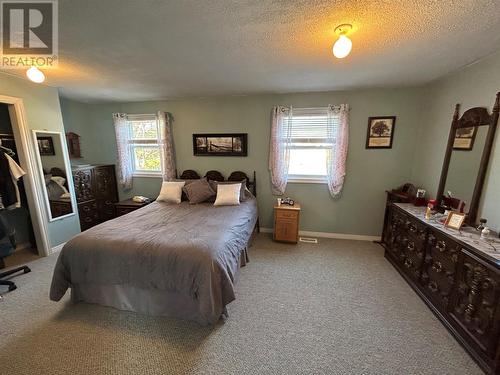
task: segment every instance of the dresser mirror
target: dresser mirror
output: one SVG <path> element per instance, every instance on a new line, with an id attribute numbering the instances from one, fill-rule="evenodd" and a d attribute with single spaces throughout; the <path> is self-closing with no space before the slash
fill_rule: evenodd
<path id="1" fill-rule="evenodd" d="M 499 106 L 500 94 L 498 92 L 492 113 L 488 112 L 487 108 L 477 107 L 466 110 L 460 118 L 459 114 L 460 108 L 457 103 L 450 131 L 437 194 L 437 199 L 442 209 L 451 209 L 467 213 L 466 224 L 475 225 L 477 220 L 478 210 L 489 160 L 494 141 L 499 114 Z"/>
<path id="2" fill-rule="evenodd" d="M 68 175 L 71 180 L 71 170 L 69 166 L 68 159 L 67 150 L 64 143 L 62 133 L 46 131 L 34 130 L 33 134 L 35 150 L 37 156 L 38 168 L 46 204 L 49 221 L 57 220 L 74 215 L 76 211 L 74 195 L 71 184 L 68 180 Z"/>

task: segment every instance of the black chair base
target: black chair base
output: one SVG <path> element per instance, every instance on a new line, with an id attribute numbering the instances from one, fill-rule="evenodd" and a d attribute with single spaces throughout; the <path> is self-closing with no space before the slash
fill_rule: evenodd
<path id="1" fill-rule="evenodd" d="M 0 273 L 0 285 L 4 285 L 8 286 L 8 290 L 11 291 L 15 290 L 17 287 L 14 282 L 7 280 L 3 280 L 3 278 L 5 278 L 19 272 L 23 271 L 24 274 L 31 272 L 30 268 L 26 266 L 22 266 L 10 270 L 5 272 Z"/>

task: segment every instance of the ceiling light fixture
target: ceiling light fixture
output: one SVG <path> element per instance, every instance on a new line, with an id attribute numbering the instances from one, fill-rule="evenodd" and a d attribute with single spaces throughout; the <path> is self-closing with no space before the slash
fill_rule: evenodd
<path id="1" fill-rule="evenodd" d="M 44 82 L 45 78 L 45 77 L 44 73 L 34 66 L 33 66 L 27 70 L 26 73 L 27 77 L 32 81 L 36 83 L 40 83 Z"/>
<path id="2" fill-rule="evenodd" d="M 340 59 L 348 56 L 351 51 L 352 47 L 352 41 L 347 37 L 347 33 L 352 30 L 352 24 L 343 24 L 335 27 L 335 34 L 339 35 L 339 39 L 334 43 L 333 48 L 333 52 L 334 56 Z"/>

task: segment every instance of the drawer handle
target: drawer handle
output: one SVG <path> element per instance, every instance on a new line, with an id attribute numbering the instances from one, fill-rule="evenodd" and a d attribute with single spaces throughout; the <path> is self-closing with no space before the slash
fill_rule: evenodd
<path id="1" fill-rule="evenodd" d="M 407 248 L 409 251 L 413 251 L 415 249 L 415 245 L 413 241 L 410 241 L 407 246 Z"/>
<path id="2" fill-rule="evenodd" d="M 404 263 L 404 265 L 408 268 L 412 267 L 413 266 L 413 262 L 411 260 L 407 259 L 406 259 Z"/>
<path id="3" fill-rule="evenodd" d="M 441 241 L 443 240 L 437 242 L 436 247 L 440 252 L 444 252 L 446 249 L 446 245 L 445 241 Z"/>
<path id="4" fill-rule="evenodd" d="M 432 281 L 430 283 L 429 281 L 428 287 L 434 294 L 438 289 L 436 282 Z"/>
<path id="5" fill-rule="evenodd" d="M 84 206 L 83 209 L 83 211 L 88 212 L 90 211 L 90 208 L 88 206 Z"/>
<path id="6" fill-rule="evenodd" d="M 417 230 L 417 226 L 413 224 L 410 224 L 409 228 L 410 232 L 415 233 Z"/>
<path id="7" fill-rule="evenodd" d="M 90 217 L 86 217 L 85 220 L 85 222 L 89 223 L 92 222 L 92 218 Z"/>
<path id="8" fill-rule="evenodd" d="M 432 269 L 437 273 L 438 273 L 442 272 L 443 268 L 441 262 L 437 261 L 433 263 Z"/>

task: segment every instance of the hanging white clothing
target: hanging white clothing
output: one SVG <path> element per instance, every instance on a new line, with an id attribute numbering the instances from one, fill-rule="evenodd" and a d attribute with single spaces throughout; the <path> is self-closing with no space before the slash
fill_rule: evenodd
<path id="1" fill-rule="evenodd" d="M 9 155 L 5 154 L 6 157 L 8 161 L 9 165 L 10 172 L 13 184 L 14 184 L 16 195 L 16 203 L 13 204 L 7 207 L 8 210 L 12 210 L 21 207 L 21 202 L 18 184 L 19 179 L 23 176 L 27 174 L 26 173 Z"/>

